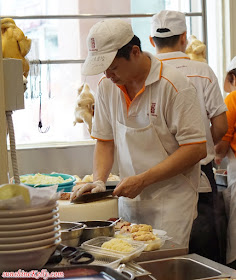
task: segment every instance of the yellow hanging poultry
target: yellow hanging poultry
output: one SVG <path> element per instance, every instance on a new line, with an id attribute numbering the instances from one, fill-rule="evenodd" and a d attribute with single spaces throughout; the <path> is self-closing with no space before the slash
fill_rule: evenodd
<path id="1" fill-rule="evenodd" d="M 90 90 L 89 86 L 85 83 L 79 88 L 78 92 L 78 96 L 76 101 L 76 105 L 74 115 L 75 113 L 75 118 L 74 125 L 76 125 L 76 123 L 85 123 L 88 129 L 90 134 L 91 134 L 92 126 L 92 119 L 94 111 L 94 97 Z"/>
<path id="2" fill-rule="evenodd" d="M 3 58 L 13 58 L 20 59 L 22 60 L 23 68 L 23 75 L 27 78 L 29 70 L 29 62 L 25 57 L 29 51 L 31 47 L 31 39 L 28 39 L 24 34 L 22 30 L 16 26 L 15 21 L 11 18 L 5 18 L 1 19 L 1 28 L 2 46 L 2 50 Z"/>

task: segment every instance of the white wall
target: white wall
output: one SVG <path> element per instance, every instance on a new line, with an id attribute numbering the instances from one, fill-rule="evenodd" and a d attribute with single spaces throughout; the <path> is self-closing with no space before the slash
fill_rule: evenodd
<path id="1" fill-rule="evenodd" d="M 94 144 L 86 144 L 84 145 L 67 146 L 53 147 L 46 147 L 30 149 L 17 149 L 17 156 L 19 173 L 20 175 L 34 173 L 48 173 L 55 172 L 81 176 L 82 177 L 88 174 L 92 174 Z M 114 164 L 112 171 L 113 174 L 118 174 L 118 170 L 117 163 Z M 9 161 L 11 167 L 10 153 L 9 151 Z M 12 171 L 10 167 L 10 174 L 12 177 Z"/>

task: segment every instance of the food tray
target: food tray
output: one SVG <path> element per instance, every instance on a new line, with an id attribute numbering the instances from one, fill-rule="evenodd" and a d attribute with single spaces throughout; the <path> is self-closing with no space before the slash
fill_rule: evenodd
<path id="1" fill-rule="evenodd" d="M 137 241 L 132 239 L 132 237 L 131 233 L 125 233 L 119 234 L 121 233 L 117 232 L 116 231 L 115 238 L 124 239 L 127 241 L 133 241 L 144 245 L 145 246 L 144 251 L 151 251 L 158 250 L 164 245 L 165 241 L 165 237 L 163 236 L 157 236 L 157 239 L 152 241 Z"/>
<path id="2" fill-rule="evenodd" d="M 109 256 L 114 256 L 122 258 L 121 262 L 124 263 L 128 262 L 140 256 L 145 247 L 146 246 L 142 243 L 129 240 L 127 240 L 134 248 L 135 249 L 130 252 L 122 252 L 111 250 L 101 248 L 102 244 L 114 238 L 112 237 L 110 237 L 100 236 L 87 241 L 82 244 L 81 247 L 82 247 L 86 250 L 91 250 L 102 253 L 106 254 Z"/>

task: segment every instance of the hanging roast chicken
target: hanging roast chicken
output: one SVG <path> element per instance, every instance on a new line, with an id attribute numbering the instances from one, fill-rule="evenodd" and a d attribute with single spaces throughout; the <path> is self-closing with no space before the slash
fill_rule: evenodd
<path id="1" fill-rule="evenodd" d="M 25 36 L 23 32 L 20 28 L 16 26 L 15 21 L 11 18 L 4 18 L 2 19 L 1 20 L 1 28 L 2 46 L 2 50 L 3 58 L 13 58 L 20 59 L 22 60 L 23 68 L 23 74 L 25 78 L 27 78 L 29 70 L 29 62 L 25 57 L 28 53 L 31 47 L 31 40 Z"/>
<path id="2" fill-rule="evenodd" d="M 74 125 L 76 125 L 76 123 L 85 123 L 88 129 L 90 134 L 91 134 L 92 126 L 92 119 L 94 112 L 94 97 L 90 90 L 90 87 L 85 82 L 78 90 L 78 94 L 76 102 L 75 113 L 75 118 Z"/>

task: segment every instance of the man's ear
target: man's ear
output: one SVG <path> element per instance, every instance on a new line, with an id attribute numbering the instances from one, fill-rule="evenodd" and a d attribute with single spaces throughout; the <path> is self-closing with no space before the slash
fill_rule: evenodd
<path id="1" fill-rule="evenodd" d="M 228 76 L 229 78 L 228 74 L 229 76 L 228 72 L 227 74 L 224 81 L 224 91 L 228 93 L 232 92 L 231 91 L 231 82 L 230 84 L 229 80 Z"/>
<path id="2" fill-rule="evenodd" d="M 184 33 L 180 35 L 180 39 L 182 44 L 186 44 L 186 46 L 188 42 L 186 34 L 187 34 L 186 30 Z"/>
<path id="3" fill-rule="evenodd" d="M 137 45 L 133 45 L 131 52 L 134 56 L 135 54 L 135 56 L 140 54 L 141 52 L 140 53 L 140 49 Z"/>
<path id="4" fill-rule="evenodd" d="M 152 37 L 150 36 L 149 35 L 149 39 L 152 46 L 155 47 L 155 44 Z"/>
<path id="5" fill-rule="evenodd" d="M 235 88 L 236 86 L 236 76 L 234 74 L 233 76 L 233 80 L 232 84 Z"/>

